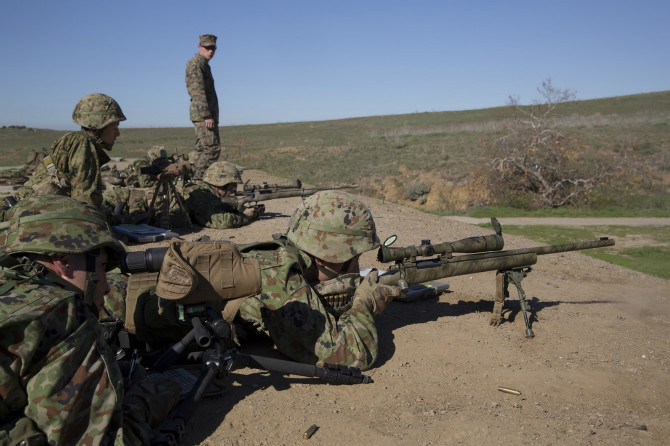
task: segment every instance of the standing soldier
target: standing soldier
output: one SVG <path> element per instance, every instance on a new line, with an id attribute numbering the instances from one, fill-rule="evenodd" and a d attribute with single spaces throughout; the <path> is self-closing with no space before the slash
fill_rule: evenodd
<path id="1" fill-rule="evenodd" d="M 193 221 L 202 226 L 215 229 L 224 229 L 235 228 L 247 225 L 260 216 L 266 208 L 262 205 L 248 207 L 240 211 L 221 201 L 222 197 L 234 196 L 237 189 L 237 184 L 242 182 L 239 170 L 231 163 L 224 161 L 218 161 L 207 168 L 202 182 L 192 182 L 185 186 L 183 192 L 186 206 Z"/>
<path id="2" fill-rule="evenodd" d="M 145 445 L 151 442 L 153 428 L 166 418 L 179 399 L 180 384 L 168 379 L 141 379 L 141 367 L 129 366 L 123 375 L 115 353 L 104 338 L 97 315 L 102 306 L 103 295 L 109 288 L 105 273 L 117 264 L 123 248 L 112 236 L 103 215 L 91 205 L 63 196 L 40 195 L 24 199 L 9 210 L 6 222 L 0 223 L 0 369 L 0 444 L 20 445 L 67 444 L 112 444 Z M 128 378 L 128 391 L 124 392 L 124 377 Z"/>
<path id="3" fill-rule="evenodd" d="M 111 160 L 106 152 L 111 150 L 116 139 L 120 135 L 118 122 L 127 120 L 119 105 L 113 98 L 101 93 L 85 95 L 77 104 L 72 115 L 73 121 L 81 126 L 81 131 L 68 133 L 53 143 L 49 153 L 38 167 L 34 175 L 17 193 L 19 198 L 24 198 L 35 194 L 39 195 L 48 194 L 69 196 L 93 205 L 102 210 L 104 185 L 102 180 L 101 167 Z"/>
<path id="4" fill-rule="evenodd" d="M 215 53 L 217 37 L 212 34 L 200 35 L 200 41 L 197 54 L 189 60 L 186 66 L 186 84 L 190 99 L 190 118 L 195 127 L 196 140 L 195 147 L 196 157 L 191 162 L 193 166 L 193 178 L 200 179 L 204 174 L 206 168 L 218 160 L 220 154 L 219 119 L 219 112 L 218 101 L 214 85 L 214 81 L 209 64 Z"/>

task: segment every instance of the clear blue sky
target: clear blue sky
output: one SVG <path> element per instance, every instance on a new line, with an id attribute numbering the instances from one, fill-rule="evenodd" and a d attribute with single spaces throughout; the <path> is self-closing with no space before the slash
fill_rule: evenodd
<path id="1" fill-rule="evenodd" d="M 215 0 L 199 2 L 169 0 L 97 1 L 11 0 L 0 6 L 0 125 L 25 125 L 38 128 L 75 129 L 70 116 L 77 101 L 87 93 L 103 92 L 117 99 L 128 119 L 122 127 L 191 127 L 184 77 L 185 63 L 197 52 L 198 34 L 210 33 L 219 36 L 217 53 L 211 62 L 221 109 L 221 125 L 291 122 L 432 111 L 477 109 L 504 105 L 510 94 L 529 104 L 538 97 L 536 88 L 549 77 L 556 88 L 575 90 L 578 100 L 670 90 L 670 25 L 670 0 L 613 1 L 609 0 L 518 1 L 378 0 L 297 1 Z"/>

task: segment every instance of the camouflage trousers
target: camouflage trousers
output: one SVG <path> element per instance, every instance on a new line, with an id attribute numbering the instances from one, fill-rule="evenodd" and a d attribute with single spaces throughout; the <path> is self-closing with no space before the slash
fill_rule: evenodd
<path id="1" fill-rule="evenodd" d="M 195 146 L 196 155 L 195 160 L 191 160 L 194 169 L 193 178 L 200 179 L 204 174 L 205 170 L 219 159 L 221 149 L 218 124 L 211 130 L 207 129 L 204 121 L 194 122 L 196 139 Z"/>
<path id="2" fill-rule="evenodd" d="M 378 355 L 378 336 L 372 313 L 363 299 L 355 299 L 351 308 L 337 318 L 326 309 L 322 301 L 313 289 L 306 284 L 292 291 L 290 282 L 283 292 L 266 293 L 246 299 L 241 305 L 236 319 L 244 328 L 251 329 L 267 334 L 282 353 L 299 362 L 322 366 L 324 362 L 356 367 L 366 370 L 372 366 Z"/>

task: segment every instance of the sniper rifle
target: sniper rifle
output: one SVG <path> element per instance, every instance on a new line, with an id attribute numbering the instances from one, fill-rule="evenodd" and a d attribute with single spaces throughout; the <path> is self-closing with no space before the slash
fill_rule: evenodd
<path id="1" fill-rule="evenodd" d="M 235 209 L 240 212 L 251 203 L 255 203 L 274 199 L 294 197 L 304 197 L 309 196 L 319 191 L 338 189 L 342 189 L 359 188 L 358 184 L 341 185 L 326 187 L 315 187 L 303 188 L 300 180 L 290 182 L 273 184 L 253 185 L 249 185 L 245 184 L 244 191 L 234 196 L 221 198 L 222 202 Z"/>
<path id="2" fill-rule="evenodd" d="M 391 236 L 380 246 L 377 257 L 380 262 L 393 263 L 386 272 L 379 275 L 379 283 L 398 286 L 406 292 L 411 284 L 418 284 L 449 277 L 489 271 L 497 271 L 495 301 L 490 324 L 496 326 L 500 324 L 504 299 L 509 296 L 508 289 L 509 283 L 515 284 L 518 293 L 520 305 L 525 321 L 527 338 L 534 337 L 527 314 L 530 309 L 520 282 L 531 272 L 531 266 L 537 262 L 537 256 L 563 252 L 613 246 L 615 241 L 606 237 L 595 240 L 508 250 L 502 250 L 504 243 L 501 227 L 496 218 L 490 218 L 495 234 L 466 238 L 452 242 L 433 244 L 428 240 L 423 240 L 420 245 L 396 248 L 390 246 L 398 239 L 395 235 Z M 397 300 L 408 300 L 404 291 Z M 437 256 L 429 259 L 416 258 Z M 454 253 L 465 253 L 454 257 Z"/>

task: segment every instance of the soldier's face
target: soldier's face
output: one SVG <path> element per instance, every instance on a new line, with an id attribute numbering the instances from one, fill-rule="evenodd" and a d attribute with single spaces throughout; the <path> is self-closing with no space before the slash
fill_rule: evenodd
<path id="1" fill-rule="evenodd" d="M 119 122 L 115 122 L 108 125 L 104 128 L 100 134 L 100 139 L 107 144 L 113 145 L 118 136 L 120 136 L 119 126 Z"/>
<path id="2" fill-rule="evenodd" d="M 198 46 L 199 54 L 208 61 L 212 59 L 214 55 L 216 50 L 216 46 L 214 45 L 209 46 L 211 45 L 205 46 L 200 45 Z"/>
<path id="3" fill-rule="evenodd" d="M 324 260 L 318 258 L 314 258 L 315 262 L 331 272 L 337 275 L 341 275 L 349 273 L 360 273 L 359 258 L 361 256 L 357 256 L 352 259 L 346 262 L 337 263 L 335 262 L 328 262 Z M 329 280 L 329 277 L 320 270 L 318 273 L 318 281 L 324 281 Z"/>
<path id="4" fill-rule="evenodd" d="M 223 196 L 226 197 L 234 196 L 236 192 L 237 188 L 237 183 L 227 183 L 223 188 Z"/>

